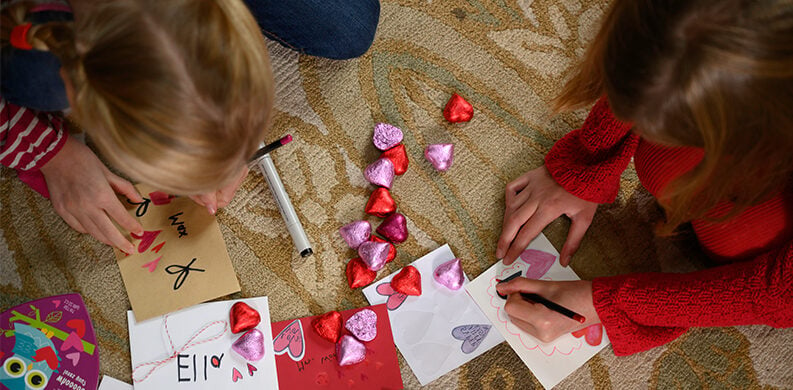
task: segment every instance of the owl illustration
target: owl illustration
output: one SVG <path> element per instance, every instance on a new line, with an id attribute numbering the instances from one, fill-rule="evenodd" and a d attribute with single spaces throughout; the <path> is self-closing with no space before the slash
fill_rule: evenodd
<path id="1" fill-rule="evenodd" d="M 43 332 L 31 326 L 15 322 L 14 326 L 15 342 L 12 355 L 7 357 L 2 363 L 2 369 L 0 369 L 0 383 L 4 385 L 11 390 L 38 390 L 46 388 L 51 376 L 58 368 L 60 359 L 53 343 Z"/>

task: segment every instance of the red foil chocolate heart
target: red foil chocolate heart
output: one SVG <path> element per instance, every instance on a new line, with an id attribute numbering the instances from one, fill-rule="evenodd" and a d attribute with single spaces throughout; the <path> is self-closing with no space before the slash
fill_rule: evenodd
<path id="1" fill-rule="evenodd" d="M 472 105 L 459 95 L 454 93 L 445 106 L 443 113 L 446 120 L 453 123 L 470 121 L 473 115 L 473 109 Z"/>
<path id="2" fill-rule="evenodd" d="M 257 326 L 261 322 L 260 313 L 242 301 L 234 303 L 230 311 L 230 321 L 232 333 L 240 333 L 251 329 Z"/>
<path id="3" fill-rule="evenodd" d="M 421 276 L 419 272 L 415 267 L 408 265 L 401 270 L 398 274 L 393 277 L 390 283 L 391 287 L 396 291 L 405 295 L 420 296 L 422 292 L 421 283 Z"/>
<path id="4" fill-rule="evenodd" d="M 386 217 L 377 228 L 376 232 L 384 237 L 394 243 L 402 243 L 407 239 L 408 233 L 406 223 L 406 218 L 401 213 L 395 213 Z"/>
<path id="5" fill-rule="evenodd" d="M 359 256 L 349 261 L 346 267 L 346 274 L 349 287 L 352 289 L 365 286 L 371 283 L 376 277 L 376 272 L 369 270 L 367 266 Z"/>
<path id="6" fill-rule="evenodd" d="M 342 315 L 336 311 L 332 311 L 316 317 L 312 320 L 311 324 L 313 328 L 319 336 L 333 343 L 337 342 L 341 336 L 343 325 Z"/>
<path id="7" fill-rule="evenodd" d="M 390 244 L 389 245 L 389 251 L 388 255 L 386 259 L 386 263 L 389 263 L 395 259 L 397 253 L 396 248 L 394 244 L 389 242 L 388 241 L 377 236 L 372 235 L 370 238 L 370 241 L 382 242 Z"/>
<path id="8" fill-rule="evenodd" d="M 394 168 L 394 173 L 397 175 L 402 175 L 407 171 L 409 163 L 408 157 L 406 151 L 404 144 L 400 144 L 387 150 L 381 154 L 380 158 L 386 158 L 390 160 L 393 164 Z"/>
<path id="9" fill-rule="evenodd" d="M 385 217 L 395 212 L 396 208 L 396 204 L 389 191 L 385 188 L 380 187 L 373 191 L 366 205 L 365 210 L 366 214 L 374 215 L 380 217 Z"/>

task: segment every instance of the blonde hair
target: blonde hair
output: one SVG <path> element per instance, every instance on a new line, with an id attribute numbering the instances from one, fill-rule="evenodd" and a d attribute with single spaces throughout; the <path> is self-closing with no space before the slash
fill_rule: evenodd
<path id="1" fill-rule="evenodd" d="M 703 147 L 704 157 L 697 167 L 673 181 L 662 190 L 658 200 L 666 211 L 667 223 L 657 230 L 662 234 L 670 234 L 679 224 L 698 218 L 724 220 L 736 215 L 750 206 L 761 202 L 789 185 L 793 168 L 793 66 L 793 0 L 754 1 L 750 0 L 616 0 L 612 5 L 595 40 L 589 48 L 580 66 L 555 103 L 557 111 L 582 107 L 605 95 L 616 117 L 635 123 L 634 131 L 649 140 L 666 144 Z M 707 214 L 712 208 L 724 200 L 733 203 L 730 212 L 717 216 Z"/>
<path id="2" fill-rule="evenodd" d="M 192 0 L 116 0 L 97 4 L 80 16 L 73 27 L 63 23 L 47 23 L 31 28 L 29 39 L 34 48 L 47 48 L 60 58 L 73 88 L 72 114 L 108 161 L 133 179 L 173 193 L 189 195 L 213 191 L 227 184 L 246 163 L 263 140 L 270 121 L 273 98 L 273 81 L 267 50 L 259 26 L 241 0 L 196 1 Z M 17 24 L 21 22 L 18 11 L 9 10 Z"/>

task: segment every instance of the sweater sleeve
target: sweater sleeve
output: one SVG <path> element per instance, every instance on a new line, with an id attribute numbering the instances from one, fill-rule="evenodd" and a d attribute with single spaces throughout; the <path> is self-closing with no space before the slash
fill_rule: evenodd
<path id="1" fill-rule="evenodd" d="M 52 113 L 35 111 L 13 104 L 0 97 L 0 163 L 9 168 L 24 172 L 38 170 L 52 158 L 63 146 L 67 138 L 62 118 Z"/>
<path id="2" fill-rule="evenodd" d="M 629 163 L 637 147 L 639 138 L 630 131 L 632 125 L 615 118 L 608 105 L 607 99 L 603 97 L 592 108 L 582 128 L 572 131 L 556 142 L 545 158 L 546 167 L 555 181 L 570 193 L 584 200 L 599 203 L 609 203 L 614 201 L 619 189 L 620 176 Z"/>
<path id="3" fill-rule="evenodd" d="M 633 274 L 595 279 L 592 284 L 594 305 L 613 345 L 616 355 L 628 355 L 668 343 L 682 334 L 690 327 L 734 326 L 763 324 L 778 328 L 793 327 L 793 241 L 780 249 L 768 252 L 752 260 L 684 274 L 662 273 Z"/>

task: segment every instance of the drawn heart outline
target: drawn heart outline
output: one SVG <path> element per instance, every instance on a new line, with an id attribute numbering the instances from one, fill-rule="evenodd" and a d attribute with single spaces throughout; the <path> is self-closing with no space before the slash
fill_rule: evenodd
<path id="1" fill-rule="evenodd" d="M 273 340 L 274 352 L 277 355 L 282 355 L 286 353 L 294 361 L 299 361 L 304 357 L 305 351 L 305 344 L 304 333 L 301 321 L 296 319 L 284 328 Z"/>
<path id="2" fill-rule="evenodd" d="M 476 350 L 487 335 L 491 329 L 491 325 L 479 324 L 472 324 L 470 325 L 463 325 L 453 328 L 451 334 L 453 338 L 463 341 L 461 347 L 462 353 L 469 354 Z"/>

